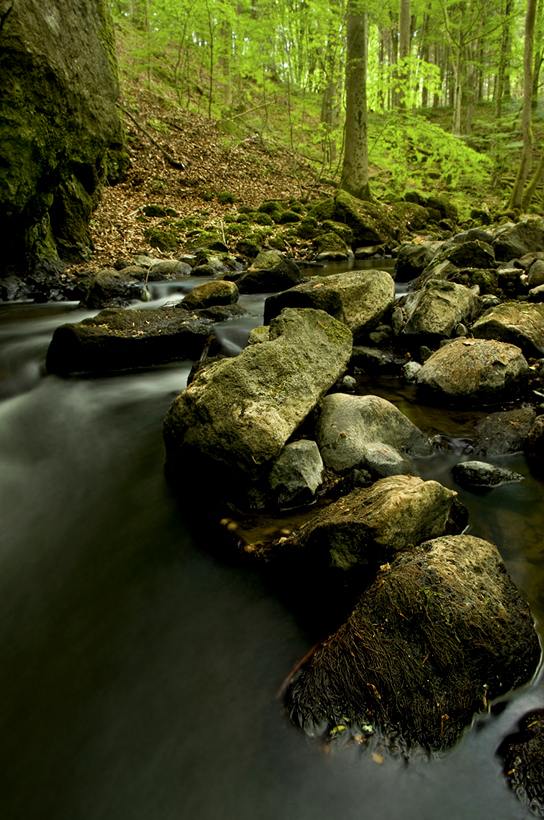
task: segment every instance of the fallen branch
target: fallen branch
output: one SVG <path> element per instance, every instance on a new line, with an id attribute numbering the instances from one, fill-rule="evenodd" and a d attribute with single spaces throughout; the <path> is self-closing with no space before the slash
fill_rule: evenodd
<path id="1" fill-rule="evenodd" d="M 185 170 L 185 165 L 177 160 L 162 147 L 158 142 L 136 119 L 131 113 L 118 103 L 117 106 L 123 114 L 125 114 L 133 123 L 150 141 L 162 154 L 170 166 L 181 170 Z"/>

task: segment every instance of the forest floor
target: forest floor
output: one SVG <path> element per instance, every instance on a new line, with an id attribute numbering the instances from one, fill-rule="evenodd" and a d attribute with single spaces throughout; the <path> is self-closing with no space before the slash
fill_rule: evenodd
<path id="1" fill-rule="evenodd" d="M 144 205 L 155 204 L 176 212 L 180 219 L 194 215 L 214 225 L 241 204 L 256 207 L 267 199 L 286 200 L 314 195 L 332 195 L 334 188 L 320 182 L 318 187 L 311 163 L 296 152 L 255 135 L 241 140 L 222 133 L 217 122 L 178 106 L 174 102 L 147 90 L 136 81 L 129 88 L 130 104 L 125 99 L 122 104 L 142 127 L 138 127 L 130 117 L 123 115 L 131 164 L 125 182 L 105 188 L 99 205 L 93 216 L 91 228 L 95 250 L 91 262 L 76 267 L 80 270 L 92 271 L 111 266 L 117 258 L 129 258 L 138 253 L 147 253 L 156 257 L 169 256 L 150 247 L 144 235 L 148 220 L 141 214 Z M 147 137 L 142 128 L 173 158 L 184 165 L 185 171 L 172 166 L 158 147 Z M 222 204 L 217 194 L 232 193 L 236 204 Z"/>

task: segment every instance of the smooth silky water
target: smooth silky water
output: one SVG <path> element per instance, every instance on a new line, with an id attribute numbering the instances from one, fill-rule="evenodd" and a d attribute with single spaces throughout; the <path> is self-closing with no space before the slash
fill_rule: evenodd
<path id="1" fill-rule="evenodd" d="M 478 720 L 451 752 L 439 758 L 416 757 L 409 762 L 385 756 L 381 765 L 358 747 L 319 747 L 289 723 L 277 694 L 284 678 L 318 639 L 296 605 L 287 605 L 263 576 L 204 541 L 193 511 L 174 499 L 163 475 L 162 421 L 174 397 L 184 387 L 191 362 L 113 377 L 61 379 L 44 373 L 43 362 L 55 326 L 89 316 L 74 305 L 0 305 L 0 712 L 1 761 L 0 816 L 5 820 L 334 820 L 396 819 L 515 820 L 530 816 L 507 788 L 495 750 L 526 710 L 544 705 L 543 684 L 536 682 L 504 699 Z M 524 473 L 525 480 L 479 496 L 457 489 L 448 472 L 459 456 L 442 452 L 418 465 L 422 475 L 455 488 L 470 509 L 470 533 L 494 540 L 538 620 L 544 624 L 543 487 L 528 472 L 522 457 L 498 461 Z M 361 389 L 386 396 L 430 435 L 443 435 L 456 446 L 469 437 L 479 414 L 455 413 L 417 405 L 413 391 L 396 380 L 363 380 Z M 242 297 L 252 316 L 222 325 L 218 330 L 226 352 L 235 353 L 261 319 L 263 297 Z M 189 279 L 177 284 L 153 286 L 153 306 L 181 298 L 198 281 Z M 200 493 L 210 499 L 222 490 L 211 475 Z"/>

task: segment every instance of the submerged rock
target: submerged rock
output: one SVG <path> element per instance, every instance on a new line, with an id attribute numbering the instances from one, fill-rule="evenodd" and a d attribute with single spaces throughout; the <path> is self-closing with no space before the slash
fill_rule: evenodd
<path id="1" fill-rule="evenodd" d="M 308 549 L 314 562 L 325 556 L 331 566 L 343 570 L 350 570 L 357 567 L 377 571 L 380 564 L 393 559 L 395 553 L 407 549 L 424 540 L 442 535 L 447 531 L 453 502 L 457 494 L 435 481 L 427 481 L 411 476 L 395 475 L 377 480 L 371 487 L 355 490 L 318 513 L 304 530 L 296 534 L 294 541 L 297 546 Z"/>
<path id="2" fill-rule="evenodd" d="M 539 358 L 544 355 L 544 304 L 511 301 L 503 303 L 491 308 L 471 326 L 473 334 L 476 338 L 493 339 L 518 346 L 526 356 L 533 356 Z"/>
<path id="3" fill-rule="evenodd" d="M 544 710 L 538 709 L 530 712 L 523 716 L 518 725 L 518 731 L 514 734 L 507 737 L 500 746 L 498 752 L 504 763 L 504 771 L 510 786 L 523 805 L 530 809 L 533 816 L 544 817 Z"/>
<path id="4" fill-rule="evenodd" d="M 48 372 L 63 376 L 75 373 L 97 373 L 150 367 L 173 361 L 199 358 L 213 326 L 210 320 L 194 317 L 174 307 L 164 307 L 156 310 L 127 310 L 108 308 L 82 322 L 65 324 L 56 329 L 47 353 L 46 365 Z"/>
<path id="5" fill-rule="evenodd" d="M 310 307 L 323 310 L 344 323 L 350 328 L 356 341 L 377 326 L 382 316 L 394 304 L 395 288 L 393 278 L 386 271 L 369 270 L 315 278 L 265 300 L 264 323 L 268 323 L 286 307 Z"/>
<path id="6" fill-rule="evenodd" d="M 414 472 L 414 465 L 411 458 L 417 456 L 429 456 L 434 452 L 430 441 L 409 419 L 390 402 L 377 396 L 352 396 L 340 393 L 325 396 L 317 426 L 317 439 L 323 459 L 327 467 L 341 474 L 356 468 L 367 468 L 374 476 L 384 476 Z"/>
<path id="7" fill-rule="evenodd" d="M 385 564 L 374 582 L 360 598 L 347 622 L 318 649 L 304 668 L 292 678 L 287 695 L 287 705 L 293 721 L 309 731 L 325 728 L 330 737 L 341 724 L 356 734 L 369 724 L 390 740 L 409 747 L 415 744 L 438 751 L 452 746 L 477 712 L 487 711 L 489 701 L 530 680 L 539 665 L 540 647 L 529 609 L 509 577 L 495 545 L 468 535 L 438 537 L 397 556 L 391 564 Z"/>
<path id="8" fill-rule="evenodd" d="M 460 402 L 465 404 L 482 405 L 497 403 L 516 399 L 524 392 L 528 384 L 530 369 L 520 349 L 516 346 L 496 341 L 479 339 L 464 340 L 460 339 L 444 346 L 427 359 L 417 376 L 416 381 L 422 393 L 432 398 L 447 402 Z"/>
<path id="9" fill-rule="evenodd" d="M 495 466 L 485 462 L 476 461 L 460 462 L 452 468 L 452 475 L 457 484 L 462 487 L 468 489 L 489 489 L 508 482 L 515 482 L 523 480 L 523 476 L 513 471 Z"/>
<path id="10" fill-rule="evenodd" d="M 164 433 L 168 460 L 175 460 L 187 445 L 230 467 L 239 469 L 251 477 L 258 477 L 267 463 L 278 457 L 288 439 L 325 393 L 343 373 L 351 355 L 352 335 L 348 328 L 322 311 L 286 309 L 271 323 L 268 340 L 250 345 L 235 358 L 222 360 L 205 370 L 174 402 L 165 420 Z"/>

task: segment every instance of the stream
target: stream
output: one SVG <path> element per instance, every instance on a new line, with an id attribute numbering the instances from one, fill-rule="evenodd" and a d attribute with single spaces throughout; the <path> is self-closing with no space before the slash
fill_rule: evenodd
<path id="1" fill-rule="evenodd" d="M 191 362 L 110 377 L 61 379 L 44 373 L 45 354 L 55 326 L 91 315 L 73 303 L 42 305 L 0 303 L 0 790 L 0 816 L 5 820 L 186 820 L 398 820 L 520 820 L 531 815 L 508 789 L 495 750 L 526 710 L 544 706 L 544 684 L 539 680 L 494 704 L 447 755 L 430 758 L 422 754 L 409 761 L 386 756 L 380 764 L 358 747 L 318 747 L 290 722 L 277 695 L 284 679 L 320 636 L 313 635 L 301 607 L 286 604 L 261 573 L 204 542 L 191 511 L 173 498 L 163 473 L 162 421 L 173 399 L 184 388 Z M 470 513 L 470 533 L 494 541 L 539 624 L 544 624 L 544 485 L 531 476 L 521 455 L 493 461 L 522 473 L 526 479 L 477 496 L 457 488 L 448 472 L 460 456 L 444 452 L 420 464 L 421 474 L 458 490 Z M 361 391 L 374 392 L 392 401 L 429 435 L 441 434 L 452 441 L 469 438 L 480 413 L 457 412 L 418 405 L 413 388 L 393 379 L 362 379 Z M 225 352 L 237 353 L 251 328 L 261 323 L 263 296 L 246 296 L 239 302 L 254 315 L 218 326 Z M 179 298 L 203 278 L 153 286 L 151 307 Z M 201 488 L 204 498 L 222 490 L 210 482 Z"/>

